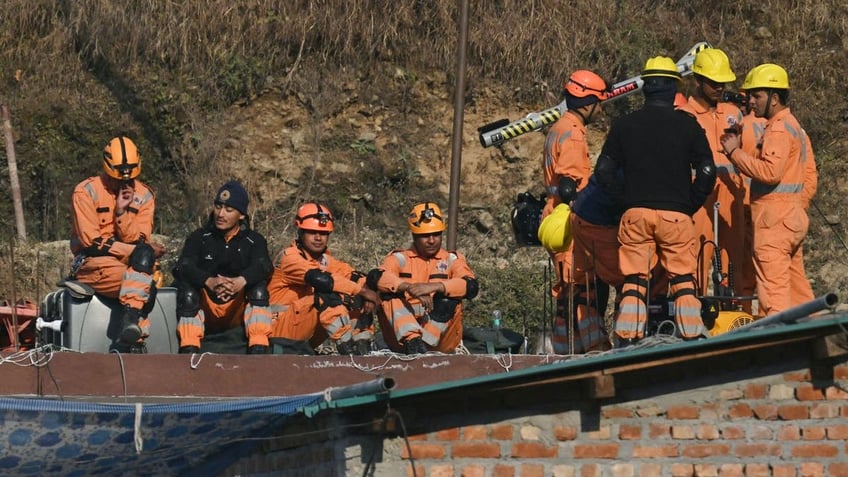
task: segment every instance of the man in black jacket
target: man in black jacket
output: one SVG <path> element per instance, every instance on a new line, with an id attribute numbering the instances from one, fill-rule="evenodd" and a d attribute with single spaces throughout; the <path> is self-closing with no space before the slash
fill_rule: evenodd
<path id="1" fill-rule="evenodd" d="M 685 339 L 695 339 L 706 332 L 701 316 L 701 302 L 695 295 L 696 247 L 692 216 L 702 205 L 713 189 L 716 178 L 715 164 L 704 132 L 694 117 L 673 108 L 673 103 L 681 78 L 674 61 L 666 57 L 656 57 L 648 60 L 642 73 L 645 102 L 643 108 L 622 117 L 613 124 L 598 160 L 595 172 L 606 191 L 621 196 L 625 210 L 619 226 L 619 265 L 624 278 L 621 302 L 614 329 L 618 346 L 627 345 L 643 337 L 648 316 L 647 291 L 649 280 L 649 265 L 655 256 L 667 272 L 674 304 L 674 314 L 678 335 Z M 623 171 L 623 185 L 616 173 L 620 167 Z M 696 174 L 693 182 L 692 169 Z"/>
<path id="2" fill-rule="evenodd" d="M 247 337 L 247 354 L 266 354 L 268 350 L 271 322 L 267 285 L 272 268 L 265 237 L 250 228 L 246 215 L 249 201 L 247 192 L 238 181 L 230 180 L 219 189 L 214 200 L 214 208 L 205 227 L 195 230 L 186 240 L 174 274 L 178 281 L 177 309 L 179 320 L 177 329 L 180 340 L 180 353 L 195 353 L 200 351 L 201 341 L 206 335 L 242 327 Z"/>

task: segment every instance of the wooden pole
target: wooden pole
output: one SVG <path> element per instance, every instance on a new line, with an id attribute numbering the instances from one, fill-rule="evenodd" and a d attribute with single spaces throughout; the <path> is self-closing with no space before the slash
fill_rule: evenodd
<path id="1" fill-rule="evenodd" d="M 459 11 L 456 73 L 454 108 L 453 137 L 448 220 L 447 246 L 448 250 L 456 250 L 456 241 L 458 217 L 458 207 L 460 191 L 461 156 L 462 146 L 462 127 L 464 115 L 465 76 L 466 66 L 466 56 L 468 29 L 468 0 L 458 0 Z"/>
<path id="2" fill-rule="evenodd" d="M 9 111 L 7 105 L 2 105 L 2 114 L 4 134 L 10 179 L 10 184 L 15 214 L 17 233 L 18 239 L 26 241 L 27 237 L 21 195 L 13 137 Z"/>

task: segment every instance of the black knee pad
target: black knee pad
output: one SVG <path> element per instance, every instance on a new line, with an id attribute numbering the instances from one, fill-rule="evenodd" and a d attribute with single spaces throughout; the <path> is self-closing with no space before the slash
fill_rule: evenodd
<path id="1" fill-rule="evenodd" d="M 448 297 L 441 294 L 436 294 L 433 298 L 433 309 L 429 315 L 431 320 L 442 323 L 447 323 L 454 315 L 456 309 L 460 302 L 458 299 Z"/>
<path id="2" fill-rule="evenodd" d="M 190 286 L 180 282 L 177 287 L 177 313 L 179 317 L 194 317 L 200 309 L 200 295 L 199 291 Z"/>
<path id="3" fill-rule="evenodd" d="M 256 306 L 269 306 L 269 293 L 267 287 L 266 282 L 263 281 L 256 285 L 247 292 L 247 298 L 251 305 Z"/>
<path id="4" fill-rule="evenodd" d="M 130 266 L 135 270 L 142 273 L 151 274 L 152 275 L 155 261 L 155 254 L 151 246 L 143 242 L 136 244 L 129 258 Z"/>
<path id="5" fill-rule="evenodd" d="M 474 298 L 478 295 L 479 291 L 479 283 L 476 278 L 466 277 L 462 277 L 466 282 L 466 293 L 465 298 L 470 300 Z"/>
<path id="6" fill-rule="evenodd" d="M 377 291 L 378 289 L 377 285 L 384 271 L 376 268 L 369 271 L 366 277 L 366 286 L 372 290 Z"/>
<path id="7" fill-rule="evenodd" d="M 341 297 L 338 293 L 315 293 L 315 307 L 319 313 L 323 311 L 328 308 L 335 306 L 343 305 L 344 303 Z"/>

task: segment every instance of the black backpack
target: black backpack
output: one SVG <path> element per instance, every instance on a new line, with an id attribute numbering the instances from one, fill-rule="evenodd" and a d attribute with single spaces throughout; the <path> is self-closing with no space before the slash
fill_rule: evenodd
<path id="1" fill-rule="evenodd" d="M 524 343 L 524 336 L 514 331 L 505 328 L 477 327 L 472 326 L 463 328 L 463 345 L 471 354 L 494 354 L 498 353 L 507 354 L 517 354 L 522 353 L 522 347 Z"/>
<path id="2" fill-rule="evenodd" d="M 544 197 L 537 198 L 529 192 L 525 192 L 517 195 L 512 214 L 512 225 L 516 241 L 519 246 L 540 246 L 541 244 L 537 235 L 541 220 L 542 212 L 545 204 Z"/>

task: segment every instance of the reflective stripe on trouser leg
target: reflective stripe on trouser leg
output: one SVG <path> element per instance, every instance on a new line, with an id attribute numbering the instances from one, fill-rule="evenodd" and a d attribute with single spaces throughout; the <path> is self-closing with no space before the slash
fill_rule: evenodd
<path id="1" fill-rule="evenodd" d="M 272 328 L 272 316 L 269 307 L 265 306 L 255 306 L 249 303 L 245 309 L 245 330 L 248 340 L 248 346 L 259 345 L 269 346 L 269 338 Z"/>
<path id="2" fill-rule="evenodd" d="M 421 337 L 424 342 L 433 347 L 438 346 L 441 338 L 442 333 L 446 330 L 449 322 L 444 323 L 429 319 L 428 317 L 424 317 L 419 322 L 421 325 L 422 333 Z"/>
<path id="3" fill-rule="evenodd" d="M 397 341 L 401 344 L 405 341 L 412 338 L 421 336 L 423 332 L 420 324 L 415 316 L 416 308 L 423 314 L 423 307 L 419 305 L 408 305 L 404 300 L 398 299 L 391 299 L 387 306 L 386 301 L 383 302 L 384 308 L 388 307 L 388 314 Z"/>
<path id="4" fill-rule="evenodd" d="M 621 299 L 618 312 L 616 317 L 614 330 L 616 335 L 622 339 L 639 339 L 643 337 L 648 316 L 647 303 L 647 298 L 648 278 L 638 275 L 628 275 L 625 279 L 622 289 Z"/>
<path id="5" fill-rule="evenodd" d="M 199 310 L 195 316 L 191 317 L 179 317 L 177 332 L 180 342 L 180 346 L 195 346 L 199 347 L 204 336 L 205 330 L 205 316 L 203 310 Z"/>
<path id="6" fill-rule="evenodd" d="M 672 295 L 674 302 L 674 316 L 680 336 L 685 339 L 695 338 L 705 334 L 706 330 L 701 317 L 701 301 L 695 296 L 694 281 L 692 275 L 680 275 L 671 278 L 670 282 Z"/>
<path id="7" fill-rule="evenodd" d="M 352 310 L 350 314 L 350 322 L 354 341 L 355 340 L 369 340 L 373 339 L 374 333 L 374 320 L 373 315 L 362 316 L 359 310 Z"/>
<path id="8" fill-rule="evenodd" d="M 588 289 L 584 286 L 576 286 L 577 294 L 575 300 L 577 323 L 577 336 L 579 339 L 579 347 L 577 342 L 575 348 L 581 348 L 581 352 L 587 352 L 599 347 L 604 343 L 609 341 L 607 335 L 603 320 L 597 311 L 598 306 L 595 299 L 595 294 L 593 289 Z"/>
<path id="9" fill-rule="evenodd" d="M 569 311 L 568 298 L 562 290 L 556 300 L 557 307 L 552 330 L 551 342 L 554 354 L 561 354 L 565 355 L 583 352 L 579 340 L 574 340 L 575 351 L 571 349 L 572 340 L 570 334 L 570 328 L 576 328 L 575 324 L 569 324 L 569 317 L 573 316 Z"/>
<path id="10" fill-rule="evenodd" d="M 351 323 L 347 308 L 343 305 L 335 305 L 327 308 L 319 312 L 319 321 L 321 325 L 327 332 L 329 339 L 341 341 L 348 341 L 352 338 Z"/>
<path id="11" fill-rule="evenodd" d="M 124 273 L 119 294 L 119 303 L 141 310 L 150 298 L 150 292 L 153 285 L 152 275 L 136 271 L 131 267 Z"/>

